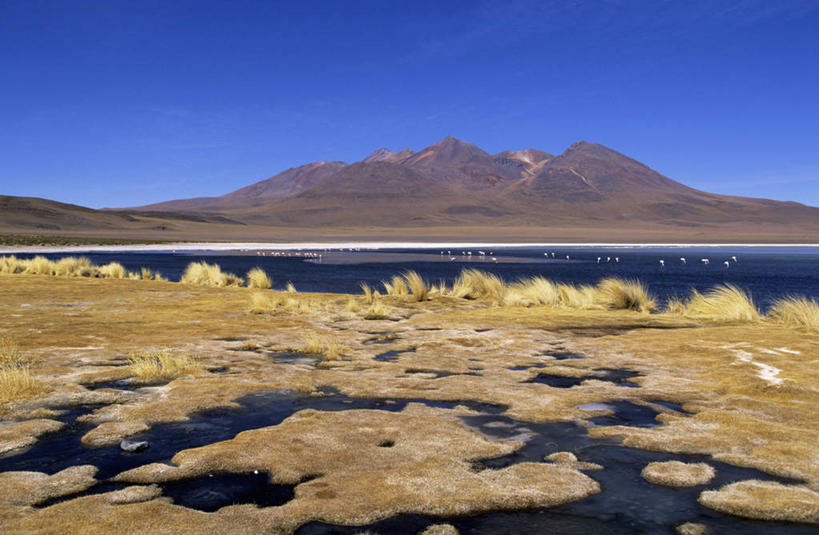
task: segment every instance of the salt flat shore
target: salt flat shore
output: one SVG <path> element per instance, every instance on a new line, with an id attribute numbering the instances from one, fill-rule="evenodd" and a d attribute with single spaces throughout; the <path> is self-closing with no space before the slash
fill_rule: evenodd
<path id="1" fill-rule="evenodd" d="M 521 242 L 470 242 L 404 241 L 346 241 L 338 242 L 305 241 L 301 242 L 188 242 L 138 245 L 91 245 L 69 246 L 0 246 L 0 254 L 82 252 L 187 252 L 210 251 L 266 251 L 270 250 L 291 251 L 297 250 L 384 249 L 435 249 L 526 248 L 624 248 L 763 248 L 819 248 L 819 243 L 779 243 L 775 244 L 761 243 L 617 243 L 599 242 L 595 243 Z"/>

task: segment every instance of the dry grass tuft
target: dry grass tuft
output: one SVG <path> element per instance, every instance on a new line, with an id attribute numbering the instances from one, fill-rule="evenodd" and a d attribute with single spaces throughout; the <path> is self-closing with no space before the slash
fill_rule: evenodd
<path id="1" fill-rule="evenodd" d="M 762 520 L 819 523 L 819 493 L 805 487 L 789 486 L 770 481 L 748 480 L 727 485 L 718 490 L 705 491 L 701 493 L 698 501 L 705 506 L 718 511 L 743 517 Z"/>
<path id="2" fill-rule="evenodd" d="M 524 279 L 510 285 L 502 303 L 506 306 L 519 306 L 528 307 L 538 305 L 557 306 L 559 303 L 559 295 L 557 287 L 552 281 L 539 276 Z"/>
<path id="3" fill-rule="evenodd" d="M 286 284 L 285 291 L 289 293 L 297 293 L 297 291 L 295 287 L 292 282 L 288 281 Z"/>
<path id="4" fill-rule="evenodd" d="M 344 346 L 330 336 L 322 336 L 314 333 L 304 337 L 304 344 L 302 351 L 308 354 L 323 355 L 325 361 L 333 361 L 341 359 L 345 351 Z"/>
<path id="5" fill-rule="evenodd" d="M 206 371 L 204 367 L 194 359 L 186 355 L 177 354 L 166 350 L 161 351 L 139 352 L 131 354 L 129 358 L 130 364 L 128 368 L 130 374 L 140 382 L 166 381 L 184 375 L 199 375 Z"/>
<path id="6" fill-rule="evenodd" d="M 127 272 L 123 266 L 119 263 L 115 262 L 110 263 L 102 266 L 97 269 L 97 277 L 102 278 L 123 279 L 127 278 Z"/>
<path id="7" fill-rule="evenodd" d="M 502 302 L 506 294 L 507 290 L 505 283 L 500 277 L 494 274 L 485 272 L 475 269 L 465 269 L 459 275 L 453 283 L 452 294 L 455 297 L 469 299 L 488 299 L 498 303 Z"/>
<path id="8" fill-rule="evenodd" d="M 94 269 L 89 259 L 85 257 L 64 257 L 56 262 L 54 268 L 54 275 L 59 276 L 77 277 L 82 276 L 91 276 L 95 270 Z"/>
<path id="9" fill-rule="evenodd" d="M 370 286 L 363 282 L 360 285 L 364 295 L 365 301 L 367 304 L 371 304 L 375 301 L 376 296 Z"/>
<path id="10" fill-rule="evenodd" d="M 714 468 L 707 464 L 703 463 L 685 463 L 678 461 L 670 461 L 666 462 L 651 462 L 642 470 L 641 475 L 648 481 L 654 484 L 675 487 L 686 487 L 706 484 L 714 478 L 715 472 Z"/>
<path id="11" fill-rule="evenodd" d="M 49 276 L 54 275 L 55 263 L 42 256 L 36 256 L 33 258 L 23 262 L 26 264 L 23 273 L 30 274 L 45 275 Z"/>
<path id="12" fill-rule="evenodd" d="M 241 286 L 242 279 L 233 274 L 222 272 L 220 266 L 203 262 L 193 262 L 188 265 L 180 281 L 182 283 L 216 287 Z"/>
<path id="13" fill-rule="evenodd" d="M 670 314 L 683 316 L 685 313 L 685 309 L 686 305 L 684 300 L 678 297 L 672 297 L 667 300 L 664 312 Z"/>
<path id="14" fill-rule="evenodd" d="M 247 273 L 247 288 L 264 289 L 270 289 L 272 285 L 271 281 L 265 271 L 258 267 L 255 267 Z"/>
<path id="15" fill-rule="evenodd" d="M 357 313 L 361 311 L 361 306 L 359 302 L 354 298 L 350 298 L 346 303 L 344 309 L 346 312 Z"/>
<path id="16" fill-rule="evenodd" d="M 380 320 L 389 319 L 391 314 L 391 309 L 379 301 L 374 301 L 369 308 L 365 314 L 363 319 L 370 320 Z"/>
<path id="17" fill-rule="evenodd" d="M 768 317 L 779 323 L 789 327 L 798 328 L 803 328 L 813 331 L 819 331 L 819 303 L 815 300 L 804 297 L 799 297 L 793 296 L 775 300 L 768 313 Z"/>
<path id="18" fill-rule="evenodd" d="M 579 287 L 571 284 L 560 283 L 556 285 L 559 296 L 560 306 L 573 309 L 588 309 L 595 307 L 596 290 L 593 286 L 583 285 Z"/>
<path id="19" fill-rule="evenodd" d="M 260 314 L 272 312 L 277 306 L 272 294 L 260 292 L 254 292 L 251 296 L 251 302 L 249 311 L 254 314 Z"/>
<path id="20" fill-rule="evenodd" d="M 714 288 L 703 294 L 693 289 L 691 296 L 685 304 L 684 316 L 689 318 L 721 322 L 754 322 L 760 320 L 760 315 L 754 304 L 750 295 L 743 290 L 731 284 L 725 284 Z"/>
<path id="21" fill-rule="evenodd" d="M 644 285 L 639 280 L 626 280 L 618 278 L 607 278 L 598 283 L 595 299 L 597 303 L 608 309 L 617 310 L 634 310 L 640 312 L 650 312 L 656 309 L 656 304 L 655 300 L 649 293 Z"/>
<path id="22" fill-rule="evenodd" d="M 21 350 L 14 339 L 6 335 L 0 335 L 0 402 L 4 403 L 10 401 L 25 398 L 44 390 L 44 386 L 34 379 L 30 370 L 30 358 Z"/>
<path id="23" fill-rule="evenodd" d="M 415 301 L 424 301 L 428 299 L 430 291 L 430 287 L 416 271 L 406 271 L 403 276 L 410 293 Z"/>
<path id="24" fill-rule="evenodd" d="M 405 279 L 400 276 L 396 275 L 391 278 L 391 281 L 381 281 L 387 296 L 404 296 L 409 295 L 410 292 Z"/>

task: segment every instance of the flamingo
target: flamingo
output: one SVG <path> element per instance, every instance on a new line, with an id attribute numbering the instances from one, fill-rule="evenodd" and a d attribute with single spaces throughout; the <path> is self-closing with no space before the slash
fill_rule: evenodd
<path id="1" fill-rule="evenodd" d="M 686 264 L 686 259 L 683 257 L 681 257 L 680 260 L 683 264 Z"/>
<path id="2" fill-rule="evenodd" d="M 555 258 L 555 254 L 553 251 L 551 254 L 552 259 L 553 258 Z"/>
<path id="3" fill-rule="evenodd" d="M 491 258 L 493 262 L 497 262 L 499 260 L 495 257 L 491 257 Z"/>
<path id="4" fill-rule="evenodd" d="M 455 261 L 456 259 L 456 257 L 452 256 L 450 256 L 449 259 L 451 261 Z"/>
<path id="5" fill-rule="evenodd" d="M 606 260 L 607 263 L 610 262 L 611 258 L 612 257 L 608 256 L 607 255 Z"/>
<path id="6" fill-rule="evenodd" d="M 701 262 L 706 265 L 710 264 L 710 260 L 706 258 L 702 258 L 704 259 L 701 259 Z"/>
<path id="7" fill-rule="evenodd" d="M 618 263 L 619 263 L 619 257 L 615 257 L 615 262 Z"/>
<path id="8" fill-rule="evenodd" d="M 727 269 L 730 265 L 730 262 L 729 261 L 725 261 L 724 264 Z"/>
<path id="9" fill-rule="evenodd" d="M 660 259 L 659 262 L 662 268 L 663 266 L 664 268 L 664 260 L 662 259 Z"/>
<path id="10" fill-rule="evenodd" d="M 601 260 L 601 257 L 598 256 L 597 259 L 597 263 L 599 264 Z"/>
<path id="11" fill-rule="evenodd" d="M 730 257 L 732 258 L 732 260 L 736 263 L 737 261 L 737 257 L 735 256 Z"/>
<path id="12" fill-rule="evenodd" d="M 566 260 L 569 260 L 570 258 L 570 256 L 568 255 L 566 255 Z"/>

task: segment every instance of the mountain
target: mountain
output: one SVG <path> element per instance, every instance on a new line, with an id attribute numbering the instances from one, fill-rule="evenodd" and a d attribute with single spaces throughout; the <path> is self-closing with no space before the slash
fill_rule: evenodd
<path id="1" fill-rule="evenodd" d="M 669 178 L 643 164 L 603 145 L 578 141 L 556 156 L 537 149 L 505 151 L 492 155 L 473 144 L 449 136 L 421 151 L 378 149 L 358 163 L 316 162 L 287 170 L 272 177 L 217 197 L 184 199 L 128 209 L 100 212 L 99 229 L 141 228 L 153 221 L 155 229 L 168 229 L 183 237 L 191 228 L 206 236 L 242 237 L 321 236 L 446 236 L 457 239 L 472 236 L 528 237 L 539 240 L 654 241 L 753 241 L 814 242 L 819 234 L 819 209 L 797 203 L 720 195 L 694 189 Z M 59 216 L 30 209 L 26 218 L 6 209 L 0 212 L 0 231 L 12 220 L 27 226 L 46 225 Z M 56 227 L 77 228 L 90 216 L 76 207 Z"/>
<path id="2" fill-rule="evenodd" d="M 326 162 L 320 161 L 289 169 L 272 177 L 250 185 L 230 193 L 217 197 L 206 197 L 169 201 L 159 203 L 137 208 L 137 210 L 173 211 L 188 212 L 219 212 L 232 209 L 256 206 L 274 202 L 297 194 L 333 176 L 347 165 L 343 162 Z"/>

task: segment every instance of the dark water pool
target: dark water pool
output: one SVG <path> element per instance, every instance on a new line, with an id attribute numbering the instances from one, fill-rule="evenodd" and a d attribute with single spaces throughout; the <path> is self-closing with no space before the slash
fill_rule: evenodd
<path id="1" fill-rule="evenodd" d="M 212 254 L 176 252 L 128 252 L 83 254 L 97 264 L 118 261 L 131 271 L 143 266 L 156 270 L 172 280 L 178 280 L 189 262 L 202 260 L 220 265 L 225 270 L 243 275 L 254 266 L 262 267 L 273 280 L 275 288 L 282 289 L 289 280 L 301 291 L 327 291 L 359 294 L 361 281 L 380 289 L 380 281 L 407 270 L 415 270 L 430 281 L 451 281 L 464 267 L 474 267 L 495 273 L 507 280 L 539 275 L 558 281 L 579 284 L 594 284 L 604 277 L 615 276 L 641 279 L 660 299 L 686 294 L 691 287 L 702 291 L 723 282 L 736 284 L 750 291 L 760 306 L 766 307 L 772 298 L 790 294 L 805 295 L 819 299 L 819 247 L 714 247 L 680 248 L 656 247 L 645 248 L 577 247 L 539 248 L 496 248 L 492 251 L 496 257 L 516 257 L 518 262 L 495 263 L 476 255 L 466 257 L 454 252 L 457 261 L 449 261 L 449 254 L 440 255 L 440 249 L 413 250 L 397 249 L 381 251 L 401 253 L 412 252 L 437 255 L 442 261 L 367 262 L 367 251 L 351 252 L 353 261 L 345 264 L 329 264 L 298 257 L 279 257 L 224 253 Z M 48 254 L 53 260 L 68 254 Z M 361 263 L 354 261 L 360 253 Z"/>

